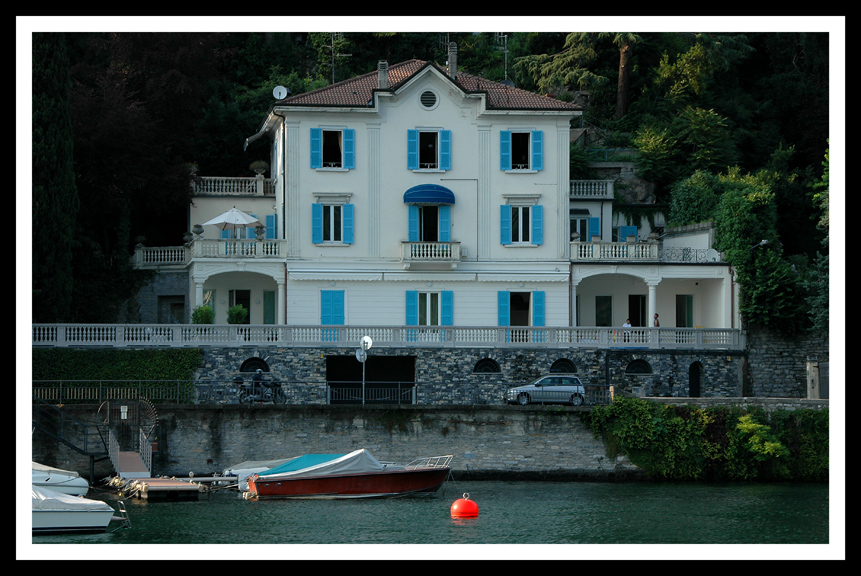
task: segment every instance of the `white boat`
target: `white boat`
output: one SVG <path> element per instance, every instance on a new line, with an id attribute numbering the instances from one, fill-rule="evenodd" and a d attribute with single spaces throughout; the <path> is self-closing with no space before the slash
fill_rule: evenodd
<path id="1" fill-rule="evenodd" d="M 119 516 L 110 505 L 104 502 L 57 492 L 50 489 L 32 485 L 32 534 L 62 533 L 95 533 L 106 532 L 111 520 L 120 520 L 127 524 L 128 519 L 122 508 Z"/>
<path id="2" fill-rule="evenodd" d="M 44 465 L 36 462 L 32 462 L 32 485 L 47 488 L 54 491 L 76 496 L 82 496 L 86 495 L 90 487 L 89 483 L 76 472 L 56 468 Z"/>

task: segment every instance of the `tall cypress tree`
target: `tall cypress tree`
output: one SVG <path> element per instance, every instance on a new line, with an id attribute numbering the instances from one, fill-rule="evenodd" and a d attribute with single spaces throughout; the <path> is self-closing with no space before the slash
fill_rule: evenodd
<path id="1" fill-rule="evenodd" d="M 32 49 L 33 97 L 32 108 L 33 130 L 32 152 L 33 156 L 32 191 L 32 260 L 33 322 L 62 322 L 71 320 L 72 280 L 72 246 L 79 203 L 74 177 L 72 133 L 68 93 L 70 78 L 64 33 L 34 33 Z"/>

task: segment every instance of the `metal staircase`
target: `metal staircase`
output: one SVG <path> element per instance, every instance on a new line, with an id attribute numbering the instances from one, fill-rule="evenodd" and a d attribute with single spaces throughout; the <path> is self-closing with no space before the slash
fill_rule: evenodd
<path id="1" fill-rule="evenodd" d="M 106 425 L 95 422 L 88 422 L 77 419 L 62 411 L 58 406 L 34 397 L 32 416 L 33 427 L 47 434 L 78 453 L 89 457 L 90 484 L 95 483 L 95 462 L 108 458 L 109 430 Z"/>
<path id="2" fill-rule="evenodd" d="M 152 448 L 150 436 L 157 422 L 157 413 L 152 404 L 144 398 L 135 400 L 123 400 L 105 401 L 99 406 L 98 413 L 108 432 L 108 455 L 118 476 L 128 479 L 150 478 L 152 467 Z"/>
<path id="3" fill-rule="evenodd" d="M 109 458 L 117 475 L 126 478 L 150 478 L 152 468 L 152 446 L 149 438 L 157 422 L 157 414 L 151 403 L 145 399 L 112 401 L 103 401 L 98 410 L 99 421 L 85 421 L 72 417 L 57 406 L 34 396 L 32 421 L 34 430 L 38 429 L 78 453 L 89 457 L 90 483 L 95 483 L 95 463 Z"/>

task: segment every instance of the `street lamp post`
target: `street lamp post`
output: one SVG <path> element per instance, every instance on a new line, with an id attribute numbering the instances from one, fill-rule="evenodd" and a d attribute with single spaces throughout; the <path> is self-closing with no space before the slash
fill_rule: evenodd
<path id="1" fill-rule="evenodd" d="M 367 351 L 372 347 L 372 339 L 367 335 L 362 337 L 360 344 L 361 347 L 356 351 L 356 357 L 362 364 L 362 404 L 365 405 L 365 363 L 367 359 Z"/>

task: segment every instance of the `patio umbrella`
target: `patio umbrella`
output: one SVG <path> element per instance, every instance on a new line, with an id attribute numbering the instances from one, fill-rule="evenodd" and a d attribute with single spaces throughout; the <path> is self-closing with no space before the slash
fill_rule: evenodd
<path id="1" fill-rule="evenodd" d="M 241 228 L 262 226 L 262 223 L 255 217 L 241 211 L 233 207 L 233 208 L 210 220 L 204 223 L 204 225 L 214 225 L 223 230 L 230 230 L 234 231 Z"/>

